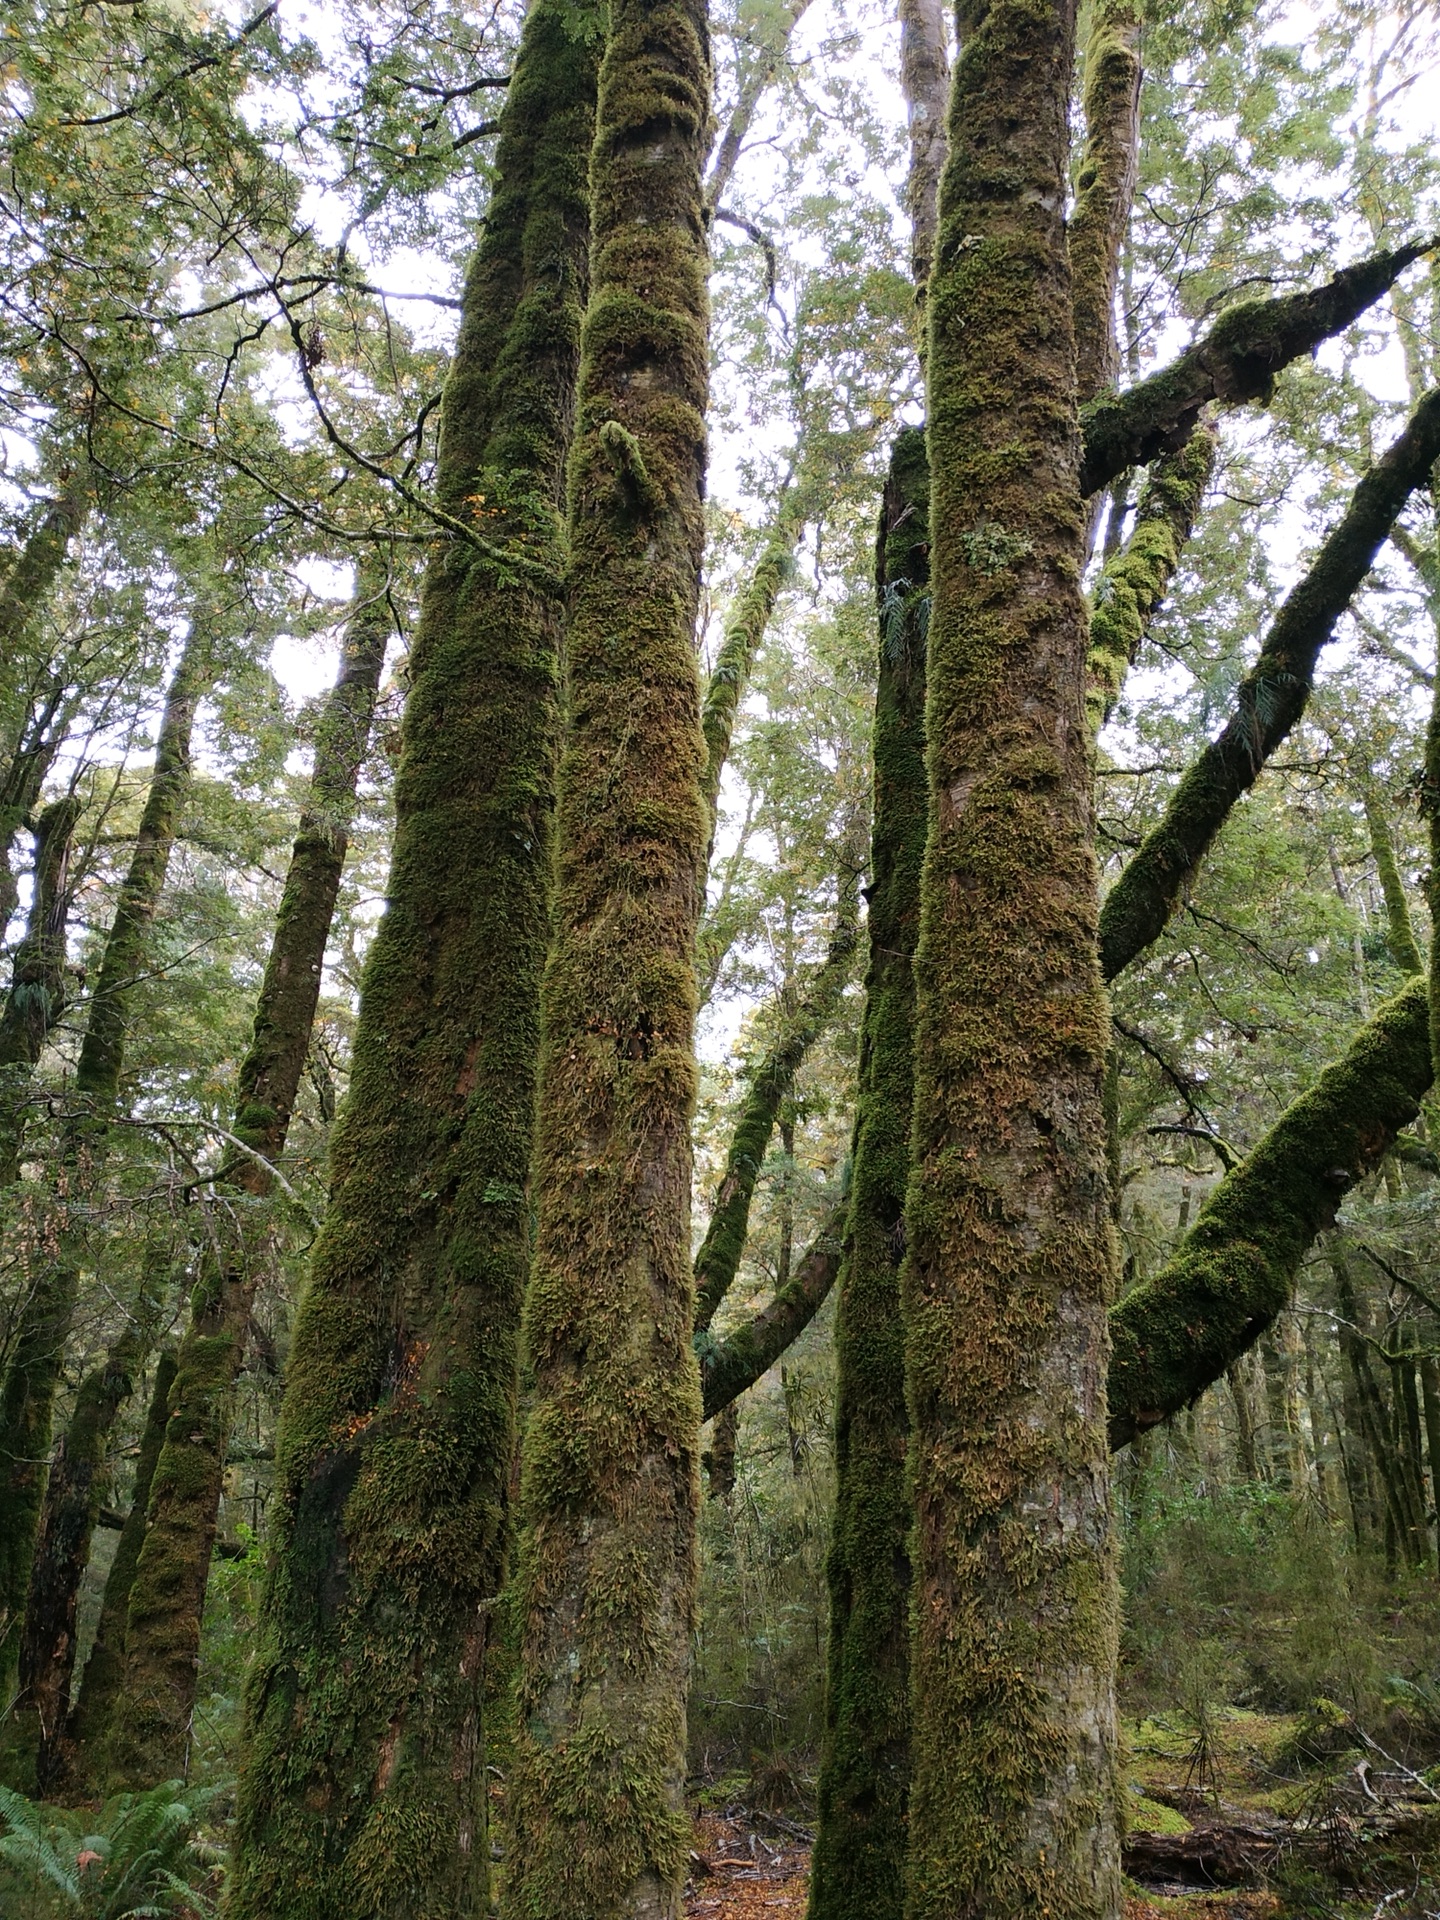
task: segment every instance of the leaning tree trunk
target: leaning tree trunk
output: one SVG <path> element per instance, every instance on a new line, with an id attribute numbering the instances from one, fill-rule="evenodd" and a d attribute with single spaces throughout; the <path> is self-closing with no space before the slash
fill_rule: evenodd
<path id="1" fill-rule="evenodd" d="M 93 1175 L 95 1159 L 103 1149 L 104 1127 L 119 1095 L 132 984 L 142 976 L 180 811 L 190 784 L 190 747 L 196 708 L 209 680 L 207 646 L 193 630 L 168 691 L 150 782 L 132 858 L 106 941 L 73 1083 L 74 1109 L 59 1150 L 67 1181 Z M 78 1289 L 79 1271 L 74 1247 L 64 1243 L 37 1282 L 24 1311 L 0 1399 L 0 1694 L 10 1696 L 44 1487 L 55 1396 Z"/>
<path id="2" fill-rule="evenodd" d="M 1037 11 L 1010 0 L 962 3 L 928 353 L 933 602 L 927 660 L 928 826 L 916 966 L 915 1117 L 902 1278 L 914 1504 L 908 1910 L 914 1920 L 965 1913 L 1101 1919 L 1120 1912 L 1114 1688 L 1118 1603 L 1104 1426 L 1107 1307 L 1114 1267 L 1102 1095 L 1109 1022 L 1094 951 L 1097 908 L 1089 736 L 1083 708 L 1086 632 L 1071 293 L 1064 226 L 1074 16 L 1068 7 Z"/>
<path id="3" fill-rule="evenodd" d="M 563 614 L 561 501 L 572 420 L 588 236 L 586 163 L 593 121 L 594 49 L 563 0 L 537 0 L 527 16 L 502 118 L 495 189 L 465 293 L 461 329 L 444 401 L 439 492 L 452 532 L 429 568 L 411 668 L 388 907 L 367 959 L 349 1098 L 332 1146 L 332 1196 L 295 1329 L 277 1445 L 271 1573 L 248 1694 L 229 1920 L 452 1920 L 488 1912 L 489 1857 L 481 1709 L 487 1622 L 505 1573 L 520 1304 L 526 1274 L 539 978 L 548 934 L 557 666 Z"/>
<path id="4" fill-rule="evenodd" d="M 196 1688 L 201 1629 L 237 1381 L 256 1287 L 264 1263 L 265 1203 L 274 1184 L 271 1169 L 283 1153 L 320 993 L 324 957 L 342 876 L 359 775 L 366 752 L 391 623 L 383 570 L 369 566 L 361 570 L 358 603 L 347 625 L 339 675 L 317 727 L 314 768 L 281 898 L 249 1050 L 240 1068 L 237 1107 L 230 1132 L 239 1147 L 217 1184 L 228 1204 L 218 1209 L 178 1359 L 168 1427 L 154 1477 L 144 1539 L 132 1580 L 123 1651 L 123 1709 L 108 1728 L 101 1753 L 81 1754 L 79 1762 L 111 1787 L 137 1787 L 183 1771 Z"/>
<path id="5" fill-rule="evenodd" d="M 695 1598 L 700 1396 L 691 1333 L 694 1294 L 689 1243 L 696 933 L 707 832 L 694 634 L 701 554 L 707 359 L 706 248 L 701 178 L 710 114 L 710 61 L 704 9 L 696 0 L 614 0 L 592 158 L 594 287 L 585 325 L 580 420 L 571 481 L 571 615 L 568 639 L 569 731 L 561 772 L 556 938 L 546 978 L 536 1250 L 525 1332 L 536 1385 L 523 1448 L 521 1557 L 515 1592 L 520 1626 L 520 1721 L 512 1778 L 504 1912 L 518 1919 L 676 1915 L 690 1842 L 684 1799 L 686 1682 Z"/>
<path id="6" fill-rule="evenodd" d="M 874 806 L 868 964 L 854 1133 L 852 1186 L 836 1323 L 836 1502 L 827 1572 L 830 1606 L 824 1739 L 819 1782 L 819 1823 L 810 1888 L 811 1920 L 888 1920 L 902 1912 L 908 1777 L 908 1507 L 903 1480 L 908 1433 L 898 1281 L 913 1091 L 913 964 L 926 816 L 924 741 L 925 628 L 929 610 L 929 499 L 923 433 L 902 432 L 892 451 L 877 548 L 880 643 L 874 730 Z"/>

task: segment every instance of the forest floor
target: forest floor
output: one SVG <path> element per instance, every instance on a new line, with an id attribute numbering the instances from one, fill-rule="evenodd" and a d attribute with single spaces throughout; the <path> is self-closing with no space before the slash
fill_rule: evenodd
<path id="1" fill-rule="evenodd" d="M 1426 1781 L 1323 1705 L 1307 1717 L 1223 1710 L 1197 1723 L 1158 1717 L 1127 1727 L 1127 1920 L 1440 1920 L 1440 1798 Z M 812 1833 L 804 1809 L 767 1813 L 722 1790 L 708 1793 L 698 1819 L 684 1914 L 693 1920 L 803 1920 Z"/>

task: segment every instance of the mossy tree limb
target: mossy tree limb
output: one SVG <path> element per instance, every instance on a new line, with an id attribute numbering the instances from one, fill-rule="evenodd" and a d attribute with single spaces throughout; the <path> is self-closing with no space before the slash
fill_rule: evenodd
<path id="1" fill-rule="evenodd" d="M 125 1054 L 130 988 L 142 974 L 181 810 L 190 785 L 192 735 L 197 705 L 210 681 L 209 650 L 197 627 L 188 639 L 167 692 L 150 779 L 130 863 L 106 939 L 73 1083 L 75 1109 L 67 1123 L 58 1158 L 68 1182 L 103 1151 L 105 1125 L 117 1102 Z M 0 1399 L 0 1694 L 10 1695 L 44 1489 L 55 1397 L 80 1279 L 75 1247 L 64 1243 L 38 1277 L 21 1314 Z"/>
<path id="2" fill-rule="evenodd" d="M 1129 222 L 1138 165 L 1141 79 L 1140 55 L 1141 9 L 1135 0 L 1092 0 L 1084 61 L 1083 99 L 1085 138 L 1068 229 L 1076 351 L 1077 396 L 1082 405 L 1116 384 L 1119 367 L 1115 306 L 1120 257 Z"/>
<path id="3" fill-rule="evenodd" d="M 1381 885 L 1386 914 L 1386 941 L 1395 962 L 1407 975 L 1424 972 L 1425 962 L 1414 929 L 1407 896 L 1383 799 L 1372 780 L 1362 781 L 1361 795 L 1371 847 Z"/>
<path id="4" fill-rule="evenodd" d="M 484 516 L 485 551 L 458 537 L 438 548 L 428 570 L 411 664 L 387 910 L 367 957 L 348 1100 L 332 1146 L 332 1194 L 296 1325 L 278 1436 L 271 1568 L 247 1699 L 229 1920 L 465 1920 L 488 1912 L 489 1851 L 482 1724 L 486 1623 L 506 1570 L 519 1313 L 527 1266 L 539 980 L 549 930 L 558 656 L 564 614 L 562 509 L 589 252 L 587 161 L 593 125 L 597 25 L 565 0 L 537 0 L 527 14 L 501 120 L 495 186 L 464 294 L 461 326 L 443 403 L 438 491 L 448 513 Z M 525 561 L 513 570 L 496 557 L 512 547 Z"/>
<path id="5" fill-rule="evenodd" d="M 737 1121 L 705 1235 L 695 1258 L 695 1331 L 705 1333 L 732 1284 L 744 1252 L 754 1191 L 779 1111 L 808 1052 L 836 1014 L 853 969 L 859 937 L 858 898 L 860 872 L 854 867 L 841 874 L 836 919 L 825 957 L 793 1008 L 780 1010 L 780 1030 L 752 1076 Z"/>
<path id="6" fill-rule="evenodd" d="M 1089 641 L 1086 668 L 1086 712 L 1092 731 L 1097 733 L 1113 711 L 1149 626 L 1168 590 L 1191 532 L 1213 469 L 1216 447 L 1215 433 L 1201 425 L 1182 449 L 1157 461 L 1148 474 L 1129 537 L 1119 552 L 1105 563 L 1090 597 Z"/>
<path id="7" fill-rule="evenodd" d="M 257 1283 L 266 1259 L 263 1204 L 273 1183 L 269 1172 L 284 1150 L 320 991 L 324 956 L 342 876 L 359 774 L 365 757 L 391 625 L 384 569 L 373 564 L 361 570 L 356 605 L 347 621 L 338 676 L 317 723 L 312 773 L 279 905 L 249 1049 L 241 1065 L 232 1134 L 254 1154 L 238 1154 L 216 1182 L 229 1204 L 217 1210 L 176 1365 L 168 1430 L 153 1482 L 144 1541 L 132 1579 L 124 1644 L 124 1709 L 104 1736 L 103 1751 L 80 1755 L 80 1766 L 111 1787 L 134 1788 L 183 1772 L 195 1695 L 201 1628 L 237 1381 Z"/>
<path id="8" fill-rule="evenodd" d="M 1318 1232 L 1332 1224 L 1346 1192 L 1377 1165 L 1401 1129 L 1414 1121 L 1432 1079 L 1426 982 L 1421 977 L 1379 1009 L 1346 1050 L 1280 1118 L 1243 1162 L 1216 1186 L 1179 1250 L 1162 1271 L 1136 1289 L 1113 1309 L 1109 1396 L 1111 1445 L 1117 1447 L 1188 1405 L 1261 1335 L 1287 1303 L 1299 1264 Z"/>
<path id="9" fill-rule="evenodd" d="M 899 1287 L 913 1094 L 914 955 L 928 802 L 924 747 L 925 649 L 929 610 L 929 473 L 923 431 L 906 428 L 893 444 L 881 510 L 876 555 L 879 638 L 873 741 L 874 789 L 866 986 L 852 1151 L 852 1176 L 835 1331 L 837 1386 L 835 1425 L 836 1501 L 827 1571 L 829 1598 L 825 1723 L 819 1783 L 819 1823 L 810 1884 L 810 1920 L 899 1920 L 903 1905 L 909 1751 L 908 1654 L 908 1504 L 904 1481 L 908 1432 Z"/>
<path id="10" fill-rule="evenodd" d="M 720 1341 L 703 1345 L 700 1354 L 703 1420 L 709 1420 L 719 1414 L 765 1374 L 804 1331 L 824 1303 L 839 1272 L 841 1249 L 849 1203 L 847 1199 L 834 1208 L 799 1259 L 790 1275 L 762 1309 Z"/>
<path id="11" fill-rule="evenodd" d="M 1161 822 L 1152 829 L 1107 896 L 1100 921 L 1101 967 L 1110 981 L 1158 936 L 1179 896 L 1239 798 L 1253 785 L 1266 761 L 1298 721 L 1308 700 L 1318 657 L 1414 488 L 1423 483 L 1440 451 L 1440 393 L 1422 400 L 1401 435 L 1358 484 L 1345 515 L 1324 541 L 1307 574 L 1287 596 L 1268 633 L 1258 659 L 1242 681 L 1227 725 L 1191 764 L 1170 799 Z"/>
<path id="12" fill-rule="evenodd" d="M 1240 303 L 1221 314 L 1208 333 L 1176 361 L 1119 395 L 1100 396 L 1086 408 L 1083 420 L 1082 491 L 1088 498 L 1122 474 L 1184 444 L 1205 406 L 1214 400 L 1230 406 L 1269 396 L 1276 373 L 1352 323 L 1387 292 L 1407 267 L 1433 249 L 1431 241 L 1373 255 L 1344 270 L 1319 288 L 1270 300 Z"/>
<path id="13" fill-rule="evenodd" d="M 67 1728 L 72 1747 L 83 1753 L 105 1730 L 123 1681 L 123 1649 L 129 1594 L 144 1537 L 150 1487 L 164 1437 L 176 1364 L 175 1349 L 166 1347 L 157 1359 L 151 1395 L 136 1461 L 133 1494 L 106 1580 L 96 1633 L 82 1676 L 80 1691 Z"/>
<path id="14" fill-rule="evenodd" d="M 928 823 L 916 958 L 915 1105 L 901 1281 L 914 1498 L 908 1916 L 1114 1920 L 1120 1909 L 1114 1693 L 1118 1600 L 1104 1433 L 1105 1320 L 1114 1264 L 1102 1098 L 1109 1020 L 1095 956 L 1096 890 L 1089 735 L 1082 710 L 1086 625 L 1079 584 L 1084 548 L 1070 284 L 1064 227 L 1074 26 L 1072 10 L 1009 0 L 963 0 L 935 272 L 931 279 L 928 369 L 933 601 L 927 651 Z"/>
<path id="15" fill-rule="evenodd" d="M 708 827 L 694 638 L 702 544 L 708 313 L 702 168 L 709 137 L 711 72 L 705 10 L 699 0 L 614 0 L 600 84 L 593 163 L 592 295 L 584 326 L 580 405 L 570 489 L 569 724 L 559 783 L 557 925 L 544 988 L 544 1042 L 535 1173 L 538 1221 L 525 1333 L 535 1386 L 522 1453 L 520 1560 L 514 1589 L 520 1624 L 519 1709 L 503 1911 L 513 1920 L 551 1920 L 558 1915 L 668 1920 L 677 1913 L 690 1840 L 684 1800 L 686 1686 L 695 1597 L 700 1395 L 691 1331 L 695 1300 L 689 1241 L 696 937 Z M 603 438 L 614 421 L 635 441 L 652 489 L 649 500 L 619 486 Z"/>

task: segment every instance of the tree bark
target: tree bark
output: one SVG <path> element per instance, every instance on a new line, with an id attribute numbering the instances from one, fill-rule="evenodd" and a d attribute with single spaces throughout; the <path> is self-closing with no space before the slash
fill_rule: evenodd
<path id="1" fill-rule="evenodd" d="M 215 1210 L 214 1227 L 178 1356 L 169 1423 L 154 1479 L 144 1539 L 132 1581 L 124 1643 L 123 1711 L 81 1763 L 111 1788 L 134 1788 L 183 1772 L 195 1695 L 201 1630 L 238 1375 L 258 1280 L 264 1264 L 265 1202 L 274 1184 L 269 1170 L 281 1157 L 307 1053 L 355 802 L 391 626 L 384 574 L 362 570 L 357 604 L 347 624 L 339 674 L 317 728 L 313 771 L 282 893 L 248 1053 L 241 1065 L 232 1135 L 253 1153 L 237 1153 L 215 1184 L 229 1204 Z"/>
<path id="2" fill-rule="evenodd" d="M 999 0 L 962 0 L 928 356 L 934 595 L 927 660 L 928 825 L 916 966 L 915 1117 L 902 1278 L 914 1504 L 909 1920 L 983 1912 L 993 1920 L 1045 1911 L 1108 1920 L 1120 1910 L 1114 1690 L 1118 1597 L 1103 1418 L 1107 1300 L 1114 1273 L 1102 1099 L 1109 1021 L 1095 956 L 1096 891 L 1089 736 L 1082 707 L 1086 635 L 1071 296 L 1064 228 L 1074 13 Z"/>
<path id="3" fill-rule="evenodd" d="M 211 678 L 206 646 L 192 629 L 169 689 L 156 745 L 153 770 L 131 860 L 106 941 L 73 1084 L 75 1111 L 66 1125 L 59 1153 L 65 1183 L 91 1173 L 103 1146 L 105 1124 L 117 1102 L 124 1058 L 130 987 L 142 974 L 180 812 L 190 784 L 192 736 L 196 707 Z M 20 1633 L 43 1496 L 55 1397 L 80 1277 L 74 1247 L 63 1243 L 36 1283 L 22 1315 L 0 1399 L 0 1631 L 0 1695 L 9 1698 L 18 1658 Z"/>
<path id="4" fill-rule="evenodd" d="M 1082 406 L 1117 383 L 1119 365 L 1115 305 L 1120 257 L 1129 223 L 1138 165 L 1141 79 L 1139 48 L 1142 12 L 1134 0 L 1094 0 L 1085 52 L 1083 99 L 1086 135 L 1068 233 L 1076 348 L 1077 397 Z"/>
<path id="5" fill-rule="evenodd" d="M 119 1694 L 124 1675 L 123 1650 L 130 1589 L 145 1533 L 146 1513 L 152 1480 L 164 1437 L 176 1361 L 175 1350 L 166 1347 L 158 1358 L 149 1406 L 138 1453 L 132 1498 L 106 1581 L 95 1639 L 82 1675 L 80 1691 L 68 1728 L 70 1740 L 82 1752 L 103 1733 Z"/>
<path id="6" fill-rule="evenodd" d="M 1277 372 L 1347 327 L 1388 292 L 1406 268 L 1434 248 L 1431 241 L 1373 255 L 1344 270 L 1319 288 L 1274 299 L 1241 302 L 1222 314 L 1202 340 L 1166 367 L 1118 395 L 1100 395 L 1084 412 L 1080 484 L 1084 496 L 1095 494 L 1122 473 L 1183 445 L 1208 402 L 1236 405 L 1269 397 Z"/>
<path id="7" fill-rule="evenodd" d="M 366 964 L 349 1096 L 332 1148 L 332 1194 L 294 1334 L 277 1446 L 271 1571 L 247 1697 L 229 1920 L 455 1920 L 488 1912 L 489 1859 L 481 1708 L 487 1623 L 506 1570 L 519 1310 L 526 1273 L 539 979 L 549 928 L 558 655 L 564 616 L 562 505 L 588 256 L 587 152 L 593 123 L 595 48 L 563 0 L 537 0 L 528 12 L 501 123 L 495 187 L 468 283 L 442 414 L 439 499 L 455 519 L 484 527 L 483 548 L 456 532 L 430 561 L 411 665 L 388 904 Z"/>
<path id="8" fill-rule="evenodd" d="M 521 1497 L 519 1723 L 512 1773 L 504 1911 L 511 1916 L 586 1914 L 666 1920 L 678 1913 L 690 1839 L 684 1800 L 686 1680 L 695 1601 L 700 1395 L 691 1335 L 695 1295 L 689 1245 L 696 938 L 708 828 L 694 639 L 702 545 L 708 312 L 702 167 L 709 136 L 711 72 L 705 13 L 698 0 L 615 0 L 600 87 L 592 169 L 594 286 L 584 329 L 580 414 L 570 492 L 569 726 L 561 773 L 556 928 L 544 994 L 536 1247 L 525 1329 L 535 1388 L 524 1441 Z"/>
<path id="9" fill-rule="evenodd" d="M 1183 886 L 1194 873 L 1236 801 L 1253 785 L 1267 759 L 1287 736 L 1305 710 L 1318 656 L 1414 488 L 1423 483 L 1440 451 L 1440 394 L 1439 390 L 1422 402 L 1402 434 L 1357 486 L 1346 514 L 1327 538 L 1307 575 L 1289 594 L 1274 621 L 1257 660 L 1240 685 L 1231 717 L 1222 731 L 1191 764 L 1171 798 L 1162 821 L 1148 835 L 1107 896 L 1100 920 L 1101 966 L 1110 981 L 1159 935 Z"/>
<path id="10" fill-rule="evenodd" d="M 835 1332 L 837 1377 L 835 1427 L 836 1500 L 827 1570 L 830 1618 L 818 1826 L 810 1889 L 810 1920 L 898 1920 L 903 1909 L 909 1755 L 908 1651 L 909 1509 L 904 1480 L 908 1434 L 899 1281 L 913 1095 L 914 960 L 927 805 L 924 735 L 926 629 L 929 617 L 929 475 L 923 433 L 907 428 L 894 444 L 881 510 L 876 559 L 880 636 L 873 741 L 874 785 L 868 959 L 852 1153 L 852 1177 Z"/>
<path id="11" fill-rule="evenodd" d="M 939 187 L 947 152 L 946 111 L 951 84 L 943 0 L 899 0 L 901 85 L 906 107 L 910 159 L 903 201 L 911 224 L 912 275 L 922 307 L 933 263 L 938 226 Z"/>
<path id="12" fill-rule="evenodd" d="M 826 956 L 792 1012 L 780 1011 L 781 1030 L 756 1070 L 743 1103 L 705 1235 L 695 1259 L 696 1302 L 694 1324 L 697 1333 L 707 1332 L 734 1279 L 744 1252 L 754 1191 L 782 1102 L 787 1098 L 807 1053 L 835 1015 L 852 971 L 859 937 L 858 908 L 859 870 L 841 873 L 836 919 Z"/>
<path id="13" fill-rule="evenodd" d="M 36 823 L 32 898 L 24 937 L 15 952 L 11 989 L 0 1017 L 0 1190 L 17 1180 L 25 1128 L 24 1103 L 47 1038 L 65 1006 L 66 929 L 71 902 L 68 872 L 72 841 L 81 803 L 67 795 L 45 808 Z"/>
<path id="14" fill-rule="evenodd" d="M 1367 826 L 1386 909 L 1386 938 L 1393 959 L 1408 975 L 1424 972 L 1425 961 L 1415 934 L 1407 896 L 1400 872 L 1393 838 L 1381 797 L 1370 780 L 1362 782 L 1361 792 Z"/>
<path id="15" fill-rule="evenodd" d="M 775 1364 L 811 1322 L 831 1290 L 840 1265 L 840 1251 L 849 1204 L 848 1199 L 834 1209 L 788 1276 L 764 1308 L 720 1342 L 701 1343 L 702 1420 L 718 1416 Z"/>

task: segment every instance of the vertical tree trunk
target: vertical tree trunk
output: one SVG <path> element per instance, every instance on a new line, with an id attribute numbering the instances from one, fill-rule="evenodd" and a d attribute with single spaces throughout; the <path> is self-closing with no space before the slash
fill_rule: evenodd
<path id="1" fill-rule="evenodd" d="M 526 1268 L 539 978 L 548 932 L 557 668 L 563 613 L 561 498 L 571 432 L 588 237 L 586 162 L 593 123 L 595 49 L 564 0 L 536 0 L 527 16 L 502 118 L 495 187 L 464 297 L 461 330 L 445 392 L 438 489 L 448 513 L 484 529 L 479 546 L 457 532 L 431 560 L 413 652 L 388 906 L 366 964 L 349 1097 L 332 1146 L 332 1195 L 294 1335 L 277 1446 L 271 1574 L 248 1692 L 229 1920 L 464 1920 L 487 1913 L 489 1865 L 482 1725 L 486 1622 L 505 1573 L 516 1382 L 516 1340 Z"/>
<path id="2" fill-rule="evenodd" d="M 210 678 L 206 646 L 192 629 L 169 689 L 156 745 L 154 765 L 130 865 L 106 942 L 73 1084 L 76 1112 L 67 1125 L 59 1156 L 67 1183 L 90 1174 L 103 1145 L 104 1125 L 118 1097 L 125 1047 L 130 985 L 142 974 L 182 804 L 190 786 L 191 740 L 196 709 Z M 0 1399 L 0 1696 L 10 1694 L 44 1488 L 55 1395 L 74 1308 L 79 1275 L 74 1249 L 64 1244 L 38 1280 L 24 1311 Z"/>
<path id="3" fill-rule="evenodd" d="M 1107 1920 L 1120 1909 L 1114 1689 L 1118 1603 L 1105 1436 L 1106 1315 L 1113 1268 L 1102 1099 L 1108 1020 L 1095 951 L 1097 910 L 1089 742 L 1083 707 L 1086 627 L 1079 586 L 1083 547 L 1071 303 L 1064 225 L 1074 15 L 1066 4 L 1038 11 L 1013 0 L 963 0 L 937 263 L 930 290 L 929 413 L 933 546 L 926 719 L 930 801 L 917 964 L 914 1157 L 905 1213 L 909 1244 L 902 1276 L 915 1507 L 909 1889 L 910 1920 L 1051 1914 Z"/>
<path id="4" fill-rule="evenodd" d="M 809 1895 L 811 1920 L 898 1920 L 903 1909 L 908 1775 L 908 1506 L 903 1478 L 908 1434 L 898 1285 L 913 1092 L 914 958 L 927 803 L 924 751 L 925 637 L 929 611 L 929 489 L 923 433 L 907 428 L 894 443 L 881 511 L 876 567 L 880 634 L 873 751 L 875 776 L 868 963 L 852 1154 L 853 1174 L 835 1333 L 837 1376 L 835 1426 L 836 1502 L 827 1572 L 830 1617 L 818 1828 Z"/>
<path id="5" fill-rule="evenodd" d="M 899 0 L 898 13 L 901 32 L 901 83 L 906 105 L 910 163 L 904 196 L 911 227 L 911 262 L 918 303 L 922 305 L 933 264 L 938 222 L 938 193 L 947 152 L 946 111 L 950 87 L 950 71 L 943 0 Z"/>
<path id="6" fill-rule="evenodd" d="M 68 1728 L 72 1742 L 82 1751 L 103 1732 L 122 1684 L 124 1639 L 130 1589 L 145 1533 L 146 1513 L 152 1479 L 164 1436 L 176 1363 L 174 1350 L 166 1347 L 159 1356 L 137 1460 L 132 1500 L 106 1581 L 95 1639 L 83 1672 L 79 1696 Z"/>
<path id="7" fill-rule="evenodd" d="M 255 1290 L 265 1260 L 263 1204 L 273 1185 L 270 1169 L 283 1153 L 319 996 L 325 951 L 342 876 L 359 775 L 364 760 L 391 625 L 383 571 L 373 566 L 361 571 L 357 604 L 347 624 L 339 674 L 317 728 L 314 767 L 280 902 L 249 1051 L 242 1063 L 232 1133 L 251 1153 L 238 1152 L 217 1184 L 230 1204 L 218 1209 L 176 1366 L 169 1423 L 154 1479 L 144 1537 L 134 1572 L 123 1649 L 123 1711 L 114 1719 L 98 1755 L 93 1747 L 80 1763 L 108 1786 L 134 1788 L 182 1772 L 194 1703 L 201 1627 L 238 1376 Z"/>
<path id="8" fill-rule="evenodd" d="M 524 1443 L 519 1576 L 521 1721 L 513 1770 L 505 1910 L 510 1916 L 675 1916 L 690 1838 L 684 1803 L 686 1678 L 693 1616 L 700 1395 L 691 1335 L 694 1295 L 689 1246 L 696 931 L 707 833 L 694 635 L 701 553 L 707 360 L 706 247 L 700 182 L 710 115 L 710 62 L 704 10 L 697 0 L 615 0 L 600 87 L 593 161 L 593 289 L 584 332 L 580 420 L 571 477 L 570 720 L 561 774 L 556 934 L 545 985 L 536 1254 L 525 1329 L 536 1385 Z"/>
<path id="9" fill-rule="evenodd" d="M 68 795 L 46 807 L 35 824 L 33 890 L 25 935 L 15 951 L 12 984 L 0 1022 L 0 1190 L 17 1180 L 24 1135 L 24 1100 L 47 1038 L 65 1005 L 66 926 L 71 902 L 68 868 L 73 833 L 80 811 L 80 801 Z"/>
<path id="10" fill-rule="evenodd" d="M 1077 397 L 1081 405 L 1117 383 L 1119 364 L 1115 303 L 1121 253 L 1129 226 L 1139 155 L 1141 71 L 1139 52 L 1142 10 L 1135 0 L 1092 0 L 1084 63 L 1084 108 L 1086 135 L 1068 236 L 1075 332 Z"/>

